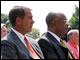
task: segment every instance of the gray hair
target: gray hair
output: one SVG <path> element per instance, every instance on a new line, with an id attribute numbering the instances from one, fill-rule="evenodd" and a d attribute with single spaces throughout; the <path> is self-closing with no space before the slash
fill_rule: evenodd
<path id="1" fill-rule="evenodd" d="M 74 30 L 70 30 L 67 34 L 67 38 L 69 41 L 70 35 L 71 37 L 74 33 L 75 32 L 79 32 L 79 30 L 75 29 Z"/>

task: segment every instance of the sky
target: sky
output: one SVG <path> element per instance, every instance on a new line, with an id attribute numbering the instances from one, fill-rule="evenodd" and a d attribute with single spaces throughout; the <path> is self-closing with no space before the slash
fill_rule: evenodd
<path id="1" fill-rule="evenodd" d="M 1 13 L 3 13 L 8 14 L 11 8 L 14 8 L 12 7 L 17 5 L 20 6 L 24 6 L 28 7 L 32 9 L 33 19 L 35 22 L 33 25 L 33 28 L 35 28 L 39 30 L 40 34 L 41 35 L 43 35 L 41 34 L 47 31 L 47 26 L 45 20 L 46 17 L 49 12 L 50 12 L 64 13 L 65 14 L 68 20 L 69 22 L 69 20 L 72 16 L 75 11 L 75 4 L 78 8 L 79 6 L 79 1 L 1 1 Z"/>

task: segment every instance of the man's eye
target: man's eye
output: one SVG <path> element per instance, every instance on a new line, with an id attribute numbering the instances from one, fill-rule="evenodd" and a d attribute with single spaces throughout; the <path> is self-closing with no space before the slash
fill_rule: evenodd
<path id="1" fill-rule="evenodd" d="M 68 21 L 64 22 L 67 24 L 68 24 Z"/>
<path id="2" fill-rule="evenodd" d="M 68 21 L 64 21 L 65 24 L 68 24 Z"/>

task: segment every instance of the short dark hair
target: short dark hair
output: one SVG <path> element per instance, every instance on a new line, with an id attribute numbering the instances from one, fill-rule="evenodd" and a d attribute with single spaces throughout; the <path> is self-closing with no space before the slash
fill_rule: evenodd
<path id="1" fill-rule="evenodd" d="M 24 18 L 25 14 L 25 8 L 27 7 L 19 6 L 15 6 L 10 10 L 9 15 L 9 19 L 13 27 L 14 25 L 15 27 L 16 22 L 16 18 L 19 17 L 22 19 Z"/>
<path id="2" fill-rule="evenodd" d="M 52 12 L 48 13 L 48 15 L 46 17 L 46 23 L 48 27 L 55 18 L 56 16 L 56 13 Z"/>

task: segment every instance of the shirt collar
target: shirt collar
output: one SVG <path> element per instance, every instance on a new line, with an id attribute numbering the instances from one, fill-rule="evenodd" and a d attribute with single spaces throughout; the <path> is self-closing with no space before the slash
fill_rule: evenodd
<path id="1" fill-rule="evenodd" d="M 13 27 L 12 29 L 16 34 L 19 38 L 24 40 L 24 34 L 23 36 L 20 32 L 16 31 Z"/>
<path id="2" fill-rule="evenodd" d="M 29 40 L 27 36 L 25 35 L 27 34 L 23 35 L 19 32 L 17 31 L 13 28 L 11 28 L 16 34 L 25 46 L 27 47 L 25 41 L 24 42 L 24 37 L 25 37 Z"/>
<path id="3" fill-rule="evenodd" d="M 60 38 L 55 34 L 50 31 L 48 31 L 51 35 L 55 37 L 58 42 L 60 42 Z"/>

